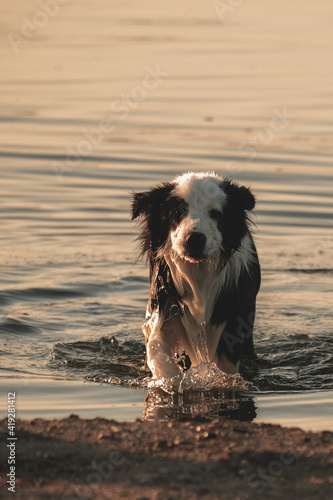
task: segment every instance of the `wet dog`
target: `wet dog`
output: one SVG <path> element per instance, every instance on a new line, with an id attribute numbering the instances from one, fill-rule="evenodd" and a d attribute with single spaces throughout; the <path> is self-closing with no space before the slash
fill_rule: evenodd
<path id="1" fill-rule="evenodd" d="M 150 266 L 150 294 L 143 331 L 145 336 L 147 356 L 146 361 L 154 377 L 171 377 L 203 362 L 214 362 L 225 373 L 238 373 L 241 357 L 256 358 L 253 343 L 253 328 L 255 316 L 256 298 L 260 285 L 260 266 L 250 227 L 249 212 L 255 207 L 255 198 L 249 189 L 213 173 L 187 173 L 147 191 L 133 194 L 132 218 L 140 220 L 141 255 L 147 254 Z"/>

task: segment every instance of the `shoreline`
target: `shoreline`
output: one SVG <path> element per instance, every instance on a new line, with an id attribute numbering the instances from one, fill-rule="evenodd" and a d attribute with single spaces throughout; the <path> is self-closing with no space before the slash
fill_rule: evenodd
<path id="1" fill-rule="evenodd" d="M 121 422 L 99 418 L 87 420 L 73 415 L 65 419 L 51 420 L 38 419 L 16 421 L 17 447 L 15 497 L 19 499 L 41 499 L 64 500 L 96 498 L 100 500 L 111 499 L 151 500 L 185 499 L 226 499 L 247 500 L 260 498 L 289 500 L 321 498 L 331 498 L 333 494 L 333 433 L 329 431 L 315 432 L 306 432 L 298 428 L 290 428 L 277 425 L 222 419 L 209 420 L 205 419 Z M 7 448 L 1 447 L 1 489 L 5 498 L 12 498 L 13 493 L 7 490 L 6 475 L 9 471 Z M 1 442 L 5 443 L 7 439 L 7 418 L 0 421 Z"/>

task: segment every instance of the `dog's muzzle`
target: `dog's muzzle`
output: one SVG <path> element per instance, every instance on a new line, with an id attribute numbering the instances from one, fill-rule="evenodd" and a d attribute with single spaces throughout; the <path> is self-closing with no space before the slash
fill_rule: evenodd
<path id="1" fill-rule="evenodd" d="M 204 258 L 204 253 L 206 245 L 206 237 L 203 233 L 199 232 L 192 232 L 186 237 L 185 244 L 185 249 L 188 256 L 194 259 L 199 259 L 199 260 Z"/>

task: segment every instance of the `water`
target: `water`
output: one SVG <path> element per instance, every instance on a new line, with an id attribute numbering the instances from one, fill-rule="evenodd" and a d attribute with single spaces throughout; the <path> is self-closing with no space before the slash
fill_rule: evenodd
<path id="1" fill-rule="evenodd" d="M 1 7 L 0 50 L 4 69 L 0 77 L 1 179 L 1 224 L 0 353 L 2 394 L 16 388 L 21 402 L 19 415 L 26 418 L 74 413 L 124 419 L 182 417 L 195 414 L 288 423 L 312 429 L 332 428 L 333 392 L 332 300 L 333 210 L 332 126 L 333 122 L 331 3 L 316 5 L 308 0 L 270 2 L 269 6 L 258 0 L 241 3 L 221 19 L 211 2 L 168 2 L 167 7 L 149 0 L 122 4 L 108 0 L 87 1 L 81 8 L 70 2 L 16 47 L 8 34 L 24 35 L 23 18 L 33 21 L 41 6 L 31 0 Z M 188 170 L 213 170 L 251 186 L 257 197 L 255 238 L 261 260 L 263 280 L 258 302 L 255 337 L 256 352 L 266 363 L 242 368 L 242 379 L 223 379 L 214 387 L 206 381 L 217 375 L 207 366 L 186 375 L 179 392 L 150 386 L 144 369 L 144 341 L 141 331 L 149 289 L 147 265 L 136 260 L 136 228 L 130 219 L 130 192 L 143 190 Z M 72 404 L 64 406 L 64 393 L 68 394 Z M 48 398 L 48 389 L 58 397 Z"/>

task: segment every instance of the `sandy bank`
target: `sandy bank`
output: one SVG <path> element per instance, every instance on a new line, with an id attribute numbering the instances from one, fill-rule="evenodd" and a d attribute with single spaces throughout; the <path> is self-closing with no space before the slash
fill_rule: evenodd
<path id="1" fill-rule="evenodd" d="M 267 499 L 327 499 L 333 497 L 333 432 L 308 433 L 296 428 L 283 428 L 279 426 L 225 420 L 203 421 L 141 421 L 121 423 L 102 419 L 84 420 L 72 416 L 62 420 L 50 420 L 17 421 L 16 474 L 16 494 L 8 492 L 6 483 L 8 448 L 1 446 L 1 489 L 4 494 L 3 498 L 32 499 L 128 499 L 134 500 L 155 499 L 235 499 L 242 500 L 262 498 Z M 5 443 L 8 435 L 7 421 L 3 419 L 0 423 L 1 443 Z"/>

